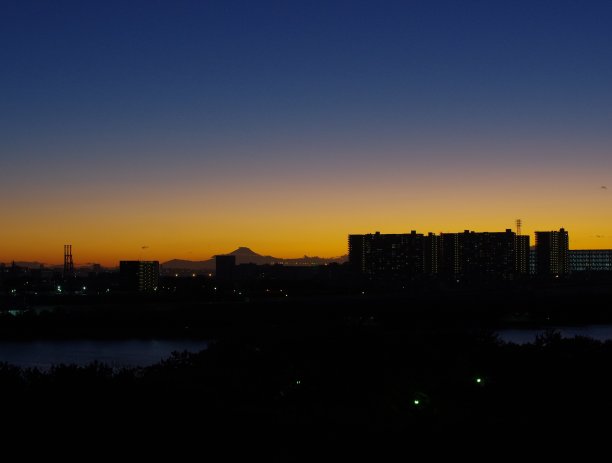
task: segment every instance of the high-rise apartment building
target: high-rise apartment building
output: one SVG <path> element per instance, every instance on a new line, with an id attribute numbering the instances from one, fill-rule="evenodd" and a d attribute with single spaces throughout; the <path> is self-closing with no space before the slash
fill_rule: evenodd
<path id="1" fill-rule="evenodd" d="M 563 227 L 558 231 L 535 231 L 535 247 L 536 273 L 539 275 L 545 275 L 558 276 L 570 273 L 569 260 L 569 238 L 568 233 Z"/>
<path id="2" fill-rule="evenodd" d="M 349 235 L 349 264 L 360 273 L 371 275 L 398 275 L 411 276 L 422 275 L 425 271 L 426 238 L 422 235 L 412 231 L 411 233 L 401 234 L 382 234 L 378 231 L 374 234 L 358 235 Z"/>
<path id="3" fill-rule="evenodd" d="M 368 275 L 397 275 L 406 276 L 429 275 L 464 276 L 512 278 L 517 275 L 527 275 L 529 267 L 529 236 L 517 236 L 509 228 L 505 232 L 476 232 L 467 230 L 462 233 L 443 233 L 439 235 L 429 233 L 425 236 L 414 231 L 409 234 L 383 234 L 349 235 L 349 263 L 356 272 Z"/>
<path id="4" fill-rule="evenodd" d="M 159 283 L 159 261 L 120 261 L 120 277 L 122 289 L 127 291 L 150 292 L 156 291 Z"/>
<path id="5" fill-rule="evenodd" d="M 462 233 L 441 233 L 440 238 L 441 243 L 439 261 L 439 273 L 447 275 L 500 278 L 512 278 L 517 275 L 526 274 L 528 267 L 528 256 L 529 236 L 517 236 L 509 228 L 504 232 L 477 232 L 466 230 Z"/>
<path id="6" fill-rule="evenodd" d="M 516 235 L 515 238 L 516 242 L 515 247 L 516 256 L 515 261 L 516 266 L 515 271 L 517 275 L 530 275 L 530 262 L 531 258 L 530 247 L 530 235 Z"/>

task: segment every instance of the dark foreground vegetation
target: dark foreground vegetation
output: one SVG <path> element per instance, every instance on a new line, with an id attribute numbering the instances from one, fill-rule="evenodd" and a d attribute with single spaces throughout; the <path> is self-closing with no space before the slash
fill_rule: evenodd
<path id="1" fill-rule="evenodd" d="M 456 440 L 476 452 L 493 438 L 503 449 L 524 446 L 527 441 L 543 446 L 575 443 L 582 432 L 609 432 L 612 413 L 612 342 L 601 343 L 587 338 L 563 339 L 552 330 L 530 345 L 503 344 L 492 333 L 492 329 L 507 324 L 603 320 L 609 317 L 608 289 L 588 292 L 569 291 L 537 295 L 539 303 L 520 306 L 521 294 L 477 293 L 448 293 L 433 297 L 412 295 L 314 299 L 241 303 L 235 301 L 211 305 L 183 304 L 170 308 L 150 302 L 130 307 L 75 309 L 4 317 L 0 333 L 6 339 L 35 339 L 46 337 L 194 336 L 211 341 L 207 350 L 197 353 L 176 353 L 167 360 L 151 367 L 117 370 L 98 363 L 85 366 L 58 365 L 46 372 L 0 364 L 0 382 L 3 436 L 60 433 L 63 439 L 85 439 L 106 446 L 119 439 L 153 452 L 159 445 L 211 447 L 229 439 L 225 452 L 251 453 L 257 446 L 282 461 L 318 458 L 325 444 L 332 444 L 343 460 L 349 455 L 394 453 L 398 447 L 435 453 Z M 553 433 L 555 441 L 543 438 Z M 135 436 L 146 435 L 146 442 Z"/>
<path id="2" fill-rule="evenodd" d="M 363 327 L 327 337 L 227 339 L 211 343 L 209 349 L 198 353 L 176 353 L 168 360 L 147 368 L 116 370 L 97 363 L 82 367 L 59 365 L 46 372 L 0 364 L 0 380 L 3 396 L 3 421 L 19 429 L 55 429 L 61 417 L 63 431 L 71 435 L 76 431 L 125 433 L 142 432 L 167 436 L 196 432 L 203 443 L 219 433 L 237 440 L 254 439 L 279 451 L 325 443 L 355 442 L 420 445 L 427 439 L 455 436 L 465 432 L 479 439 L 495 430 L 498 438 L 517 434 L 534 437 L 555 428 L 565 432 L 598 422 L 608 423 L 612 412 L 612 343 L 601 343 L 586 338 L 562 339 L 554 332 L 541 337 L 535 344 L 522 346 L 500 343 L 494 336 L 445 332 L 406 335 L 400 331 L 383 333 Z"/>

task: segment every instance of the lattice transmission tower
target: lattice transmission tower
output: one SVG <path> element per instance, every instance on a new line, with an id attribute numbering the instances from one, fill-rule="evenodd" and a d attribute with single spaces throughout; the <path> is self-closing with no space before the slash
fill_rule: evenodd
<path id="1" fill-rule="evenodd" d="M 72 252 L 72 245 L 64 245 L 64 277 L 66 277 L 74 275 L 74 266 Z"/>

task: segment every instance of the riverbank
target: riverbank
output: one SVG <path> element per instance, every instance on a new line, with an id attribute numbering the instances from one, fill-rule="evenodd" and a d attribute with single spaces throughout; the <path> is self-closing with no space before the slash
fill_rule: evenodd
<path id="1" fill-rule="evenodd" d="M 274 335 L 278 332 L 311 333 L 328 333 L 339 332 L 361 325 L 383 332 L 398 330 L 419 331 L 455 330 L 472 332 L 510 328 L 535 328 L 597 324 L 612 324 L 612 285 L 594 286 L 525 287 L 438 289 L 412 289 L 404 291 L 310 296 L 289 295 L 264 299 L 242 298 L 214 301 L 157 299 L 149 297 L 105 300 L 70 299 L 63 305 L 46 306 L 18 312 L 0 312 L 0 340 L 55 339 L 150 339 L 179 338 L 218 339 L 237 336 L 251 336 L 253 332 Z"/>

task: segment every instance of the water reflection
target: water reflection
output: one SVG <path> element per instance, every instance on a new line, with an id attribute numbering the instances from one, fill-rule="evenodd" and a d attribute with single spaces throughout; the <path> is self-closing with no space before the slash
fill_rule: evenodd
<path id="1" fill-rule="evenodd" d="M 43 369 L 47 369 L 55 364 L 68 364 L 85 365 L 94 361 L 101 362 L 113 367 L 149 366 L 169 357 L 173 351 L 181 351 L 197 352 L 207 348 L 207 341 L 195 340 L 70 340 L 63 341 L 55 340 L 23 341 L 0 341 L 0 362 L 5 362 L 23 367 L 35 367 Z"/>
<path id="2" fill-rule="evenodd" d="M 496 332 L 500 340 L 520 344 L 533 343 L 538 335 L 542 335 L 551 330 L 559 333 L 564 338 L 570 338 L 578 336 L 588 337 L 602 342 L 612 340 L 612 325 L 587 325 L 583 326 L 557 326 L 541 328 L 525 329 L 504 329 Z"/>

